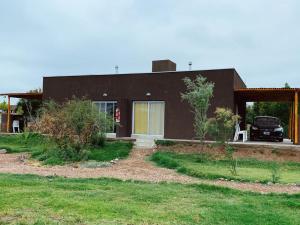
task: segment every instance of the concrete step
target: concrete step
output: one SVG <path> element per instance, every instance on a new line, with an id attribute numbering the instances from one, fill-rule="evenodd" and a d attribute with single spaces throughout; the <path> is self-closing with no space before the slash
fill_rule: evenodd
<path id="1" fill-rule="evenodd" d="M 136 140 L 134 144 L 135 147 L 138 148 L 154 148 L 156 146 L 154 140 L 152 139 L 136 139 Z"/>

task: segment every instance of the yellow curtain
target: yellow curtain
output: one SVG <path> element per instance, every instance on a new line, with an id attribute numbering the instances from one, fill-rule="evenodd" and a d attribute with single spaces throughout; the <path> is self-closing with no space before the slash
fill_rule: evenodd
<path id="1" fill-rule="evenodd" d="M 147 134 L 148 132 L 148 106 L 147 102 L 138 102 L 134 103 L 134 133 L 137 134 Z"/>
<path id="2" fill-rule="evenodd" d="M 163 135 L 164 131 L 164 103 L 160 102 L 151 102 L 150 105 L 150 116 L 149 131 L 150 135 Z"/>

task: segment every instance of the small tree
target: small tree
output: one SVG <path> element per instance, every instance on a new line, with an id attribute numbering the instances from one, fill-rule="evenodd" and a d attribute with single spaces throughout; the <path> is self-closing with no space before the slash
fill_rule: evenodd
<path id="1" fill-rule="evenodd" d="M 225 108 L 217 108 L 215 112 L 215 118 L 210 118 L 208 124 L 209 122 L 209 133 L 213 136 L 214 136 L 217 141 L 221 142 L 221 144 L 225 144 L 232 139 L 234 131 L 235 124 L 239 121 L 240 117 L 238 115 L 234 115 L 232 111 L 232 110 Z"/>
<path id="2" fill-rule="evenodd" d="M 229 169 L 231 173 L 235 176 L 237 175 L 237 161 L 234 157 L 233 155 L 235 150 L 228 142 L 232 139 L 235 125 L 238 121 L 241 118 L 237 115 L 234 115 L 232 111 L 230 109 L 222 108 L 217 108 L 215 112 L 215 118 L 213 118 L 209 119 L 209 124 L 208 126 L 210 135 L 214 136 L 217 141 L 218 141 L 223 145 L 226 152 L 226 158 L 228 159 L 229 163 Z"/>
<path id="3" fill-rule="evenodd" d="M 7 111 L 7 107 L 8 108 L 7 104 L 5 100 L 3 100 L 0 104 L 0 110 L 3 111 Z"/>
<path id="4" fill-rule="evenodd" d="M 280 179 L 280 167 L 279 163 L 274 162 L 273 164 L 272 162 L 271 169 L 271 179 L 273 183 L 278 183 Z"/>
<path id="5" fill-rule="evenodd" d="M 207 112 L 210 105 L 210 100 L 213 95 L 214 83 L 206 81 L 208 80 L 200 75 L 195 78 L 195 80 L 191 80 L 188 76 L 183 79 L 187 89 L 186 92 L 181 94 L 182 99 L 187 101 L 193 109 L 194 116 L 195 118 L 194 127 L 197 138 L 202 142 L 203 142 L 207 132 Z"/>

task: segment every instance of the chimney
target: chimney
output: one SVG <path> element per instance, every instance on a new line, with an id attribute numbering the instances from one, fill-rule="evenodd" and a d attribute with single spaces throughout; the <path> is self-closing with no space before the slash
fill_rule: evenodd
<path id="1" fill-rule="evenodd" d="M 172 62 L 173 61 L 166 59 L 168 60 L 156 60 L 152 61 L 152 72 L 161 72 L 172 71 L 176 71 L 176 63 Z"/>

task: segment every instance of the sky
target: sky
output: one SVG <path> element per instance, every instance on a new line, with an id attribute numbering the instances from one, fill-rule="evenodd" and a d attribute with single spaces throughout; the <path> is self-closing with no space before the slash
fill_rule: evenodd
<path id="1" fill-rule="evenodd" d="M 42 88 L 42 76 L 89 74 L 106 74 L 114 73 L 115 64 L 119 66 L 119 73 L 144 72 L 151 72 L 151 61 L 157 59 L 169 59 L 177 63 L 177 70 L 188 70 L 188 62 L 192 61 L 194 70 L 222 68 L 235 68 L 246 83 L 248 87 L 282 87 L 286 81 L 293 87 L 300 87 L 300 0 L 243 0 L 184 0 L 72 0 L 0 0 L 0 93 L 9 92 L 25 92 L 32 89 Z"/>

